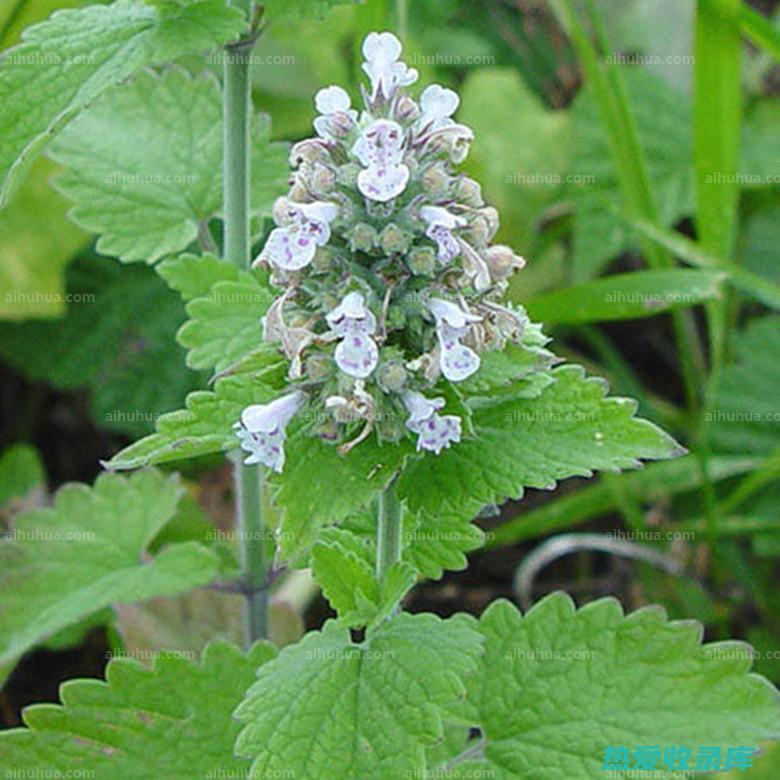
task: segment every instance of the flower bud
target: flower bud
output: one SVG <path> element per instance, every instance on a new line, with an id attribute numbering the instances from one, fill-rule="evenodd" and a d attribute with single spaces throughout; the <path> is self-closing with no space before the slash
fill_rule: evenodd
<path id="1" fill-rule="evenodd" d="M 289 159 L 291 167 L 296 168 L 304 162 L 326 161 L 329 160 L 329 154 L 326 146 L 320 140 L 314 139 L 306 139 L 295 144 L 292 148 Z"/>
<path id="2" fill-rule="evenodd" d="M 481 187 L 479 183 L 472 179 L 467 177 L 463 177 L 458 181 L 456 194 L 456 198 L 461 202 L 468 206 L 476 208 L 481 207 L 484 203 Z"/>
<path id="3" fill-rule="evenodd" d="M 394 223 L 389 223 L 383 230 L 380 236 L 381 249 L 388 255 L 399 253 L 406 253 L 409 249 L 413 238 L 411 234 L 403 230 Z"/>
<path id="4" fill-rule="evenodd" d="M 493 207 L 488 206 L 479 210 L 478 215 L 485 219 L 488 229 L 488 240 L 491 240 L 497 232 L 499 227 L 499 215 L 497 210 Z"/>
<path id="5" fill-rule="evenodd" d="M 435 199 L 446 191 L 449 187 L 451 179 L 444 164 L 439 163 L 435 163 L 423 171 L 420 177 L 421 184 L 424 190 Z"/>
<path id="6" fill-rule="evenodd" d="M 407 265 L 412 273 L 416 275 L 427 275 L 431 276 L 435 273 L 436 267 L 436 254 L 432 247 L 415 247 L 407 256 Z"/>
<path id="7" fill-rule="evenodd" d="M 420 117 L 420 109 L 414 100 L 407 95 L 405 93 L 399 100 L 396 107 L 396 114 L 399 119 L 403 121 L 410 121 Z"/>
<path id="8" fill-rule="evenodd" d="M 367 253 L 372 252 L 379 242 L 379 237 L 376 230 L 372 226 L 365 223 L 357 223 L 353 229 L 350 238 L 350 245 L 353 251 L 361 251 Z"/>
<path id="9" fill-rule="evenodd" d="M 272 213 L 275 223 L 279 226 L 285 226 L 291 223 L 292 218 L 290 201 L 285 197 L 278 197 L 274 203 Z"/>
<path id="10" fill-rule="evenodd" d="M 349 163 L 339 167 L 336 171 L 337 182 L 342 186 L 350 188 L 356 188 L 358 177 L 361 171 L 361 166 L 356 163 Z"/>
<path id="11" fill-rule="evenodd" d="M 393 360 L 381 364 L 377 371 L 376 378 L 380 387 L 384 392 L 391 393 L 396 393 L 401 391 L 405 385 L 408 375 L 401 361 L 397 360 Z"/>
<path id="12" fill-rule="evenodd" d="M 484 257 L 490 270 L 491 275 L 494 280 L 502 280 L 510 277 L 514 271 L 523 267 L 526 264 L 523 258 L 515 254 L 510 247 L 503 245 L 494 245 L 485 250 Z"/>
<path id="13" fill-rule="evenodd" d="M 319 195 L 327 195 L 336 185 L 336 174 L 333 169 L 321 163 L 315 163 L 312 169 L 310 181 L 310 185 L 313 192 Z"/>
<path id="14" fill-rule="evenodd" d="M 333 364 L 330 357 L 322 353 L 313 353 L 306 358 L 304 372 L 308 381 L 317 382 L 327 379 L 333 372 Z"/>

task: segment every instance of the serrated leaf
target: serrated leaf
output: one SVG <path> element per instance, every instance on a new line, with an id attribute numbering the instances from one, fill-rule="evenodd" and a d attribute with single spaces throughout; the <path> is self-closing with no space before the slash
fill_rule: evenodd
<path id="1" fill-rule="evenodd" d="M 752 322 L 743 333 L 733 339 L 735 362 L 723 370 L 714 389 L 714 397 L 707 414 L 712 445 L 719 451 L 769 455 L 780 445 L 780 328 L 780 316 L 768 316 Z"/>
<path id="2" fill-rule="evenodd" d="M 161 416 L 156 421 L 156 432 L 125 448 L 105 464 L 107 468 L 115 470 L 133 469 L 149 465 L 184 460 L 204 455 L 239 448 L 234 428 L 244 408 L 250 404 L 267 403 L 279 395 L 279 390 L 268 386 L 248 374 L 217 380 L 214 391 L 196 391 L 187 396 L 185 409 Z"/>
<path id="3" fill-rule="evenodd" d="M 275 655 L 271 645 L 258 644 L 246 655 L 233 645 L 217 642 L 207 647 L 200 665 L 179 657 L 160 657 L 151 671 L 130 658 L 111 661 L 106 671 L 107 681 L 81 680 L 67 682 L 60 691 L 64 705 L 36 705 L 24 711 L 28 728 L 0 732 L 0 747 L 5 769 L 17 771 L 22 777 L 44 772 L 59 777 L 81 772 L 98 780 L 148 780 L 151 776 L 168 780 L 190 780 L 194 777 L 246 777 L 250 762 L 234 756 L 233 745 L 240 726 L 230 716 L 254 678 L 256 669 Z"/>
<path id="4" fill-rule="evenodd" d="M 153 428 L 157 416 L 176 408 L 187 393 L 197 386 L 199 377 L 184 366 L 184 351 L 175 343 L 175 333 L 185 318 L 184 308 L 177 295 L 168 290 L 152 270 L 142 267 L 123 268 L 116 260 L 85 258 L 77 261 L 68 271 L 68 290 L 71 300 L 65 319 L 55 322 L 0 323 L 0 355 L 25 376 L 36 381 L 44 381 L 62 389 L 89 388 L 92 414 L 98 426 L 135 435 L 143 435 Z"/>
<path id="5" fill-rule="evenodd" d="M 187 313 L 190 319 L 182 326 L 177 337 L 181 345 L 188 349 L 187 363 L 190 367 L 203 369 L 212 368 L 219 372 L 233 365 L 263 344 L 263 317 L 274 300 L 274 293 L 253 273 L 243 272 L 236 281 L 221 281 L 214 284 L 206 295 L 191 300 L 187 306 Z"/>
<path id="6" fill-rule="evenodd" d="M 280 19 L 291 20 L 310 18 L 322 18 L 335 6 L 347 4 L 355 4 L 359 0 L 265 0 L 264 5 L 266 18 L 270 20 Z"/>
<path id="7" fill-rule="evenodd" d="M 165 478 L 152 470 L 125 478 L 114 475 L 101 475 L 92 489 L 74 483 L 61 489 L 52 508 L 32 510 L 17 518 L 11 537 L 0 542 L 0 665 L 17 657 L 37 643 L 65 627 L 113 603 L 136 601 L 160 595 L 171 595 L 211 581 L 217 573 L 217 555 L 196 543 L 171 545 L 152 558 L 145 557 L 151 541 L 173 515 L 182 493 L 176 478 Z"/>
<path id="8" fill-rule="evenodd" d="M 220 88 L 217 79 L 205 73 L 195 77 L 178 68 L 169 68 L 159 75 L 148 71 L 139 75 L 132 83 L 111 91 L 74 122 L 53 145 L 49 155 L 68 169 L 55 181 L 59 191 L 75 204 L 70 214 L 77 224 L 100 235 L 97 246 L 100 252 L 128 261 L 154 262 L 160 258 L 186 249 L 201 233 L 208 233 L 208 221 L 220 212 L 222 199 L 222 110 Z M 287 145 L 270 142 L 270 123 L 266 116 L 256 116 L 252 144 L 252 214 L 268 214 L 275 198 L 284 192 L 287 181 Z"/>
<path id="9" fill-rule="evenodd" d="M 220 281 L 238 281 L 240 272 L 236 265 L 212 254 L 197 255 L 186 253 L 174 257 L 168 258 L 157 265 L 155 271 L 164 278 L 169 287 L 179 293 L 184 301 L 188 301 L 194 298 L 207 295 L 214 284 Z"/>
<path id="10" fill-rule="evenodd" d="M 283 770 L 291 771 L 298 780 L 333 777 L 349 780 L 395 780 L 425 768 L 425 747 L 443 738 L 443 715 L 465 695 L 464 680 L 474 670 L 480 650 L 480 638 L 470 617 L 460 615 L 445 621 L 428 614 L 403 614 L 384 623 L 361 644 L 352 643 L 347 629 L 330 620 L 322 631 L 310 633 L 297 645 L 284 649 L 275 660 L 260 669 L 257 682 L 235 714 L 245 725 L 236 744 L 238 754 L 254 757 L 252 772 L 259 777 Z"/>
<path id="11" fill-rule="evenodd" d="M 149 64 L 171 60 L 183 54 L 221 45 L 238 36 L 247 24 L 241 12 L 219 0 L 207 0 L 159 9 L 134 0 L 120 0 L 112 5 L 96 5 L 81 9 L 59 11 L 46 21 L 26 30 L 22 43 L 6 52 L 0 63 L 0 102 L 4 107 L 0 124 L 0 206 L 6 200 L 16 177 L 21 176 L 31 161 L 51 139 L 103 92 Z"/>
<path id="12" fill-rule="evenodd" d="M 594 470 L 614 470 L 637 467 L 642 459 L 659 459 L 671 457 L 682 452 L 674 440 L 651 423 L 634 417 L 636 402 L 622 398 L 606 398 L 606 384 L 602 379 L 586 378 L 581 367 L 566 365 L 552 372 L 554 380 L 537 398 L 517 398 L 479 406 L 474 413 L 475 437 L 461 442 L 437 456 L 410 462 L 399 480 L 399 491 L 412 512 L 469 520 L 484 506 L 503 502 L 507 498 L 520 498 L 525 487 L 549 489 L 558 481 L 573 476 L 591 476 Z"/>
<path id="13" fill-rule="evenodd" d="M 508 601 L 491 605 L 479 623 L 486 640 L 482 674 L 472 686 L 473 698 L 478 707 L 480 726 L 487 741 L 486 755 L 494 776 L 506 780 L 526 780 L 534 776 L 548 780 L 599 780 L 604 777 L 603 763 L 606 746 L 683 745 L 694 749 L 702 745 L 751 745 L 780 734 L 780 708 L 776 691 L 765 679 L 748 673 L 752 662 L 748 646 L 733 641 L 701 646 L 702 626 L 693 622 L 668 622 L 662 608 L 649 607 L 625 616 L 617 600 L 604 598 L 577 611 L 571 599 L 559 592 L 538 603 L 524 617 Z M 666 778 L 680 775 L 659 770 L 655 775 Z M 630 776 L 617 770 L 617 776 Z"/>

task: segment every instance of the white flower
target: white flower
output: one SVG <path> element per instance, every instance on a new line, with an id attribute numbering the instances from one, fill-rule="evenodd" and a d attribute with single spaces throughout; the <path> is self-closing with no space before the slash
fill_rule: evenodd
<path id="1" fill-rule="evenodd" d="M 374 100 L 381 94 L 385 99 L 389 99 L 399 88 L 413 84 L 418 79 L 418 72 L 414 69 L 410 69 L 402 62 L 398 61 L 402 51 L 402 44 L 396 36 L 388 32 L 381 33 L 370 33 L 364 41 L 362 49 L 366 62 L 362 65 L 363 69 L 369 77 L 372 85 L 371 96 Z"/>
<path id="2" fill-rule="evenodd" d="M 341 120 L 347 127 L 356 125 L 358 112 L 351 108 L 351 101 L 348 93 L 339 86 L 330 86 L 319 91 L 315 97 L 315 104 L 317 111 L 322 115 L 314 119 L 314 126 L 318 135 L 323 138 L 329 138 L 332 134 L 333 121 Z"/>
<path id="3" fill-rule="evenodd" d="M 389 201 L 403 192 L 410 178 L 410 171 L 403 161 L 405 139 L 403 129 L 399 124 L 391 120 L 380 119 L 365 128 L 352 148 L 353 153 L 366 168 L 358 175 L 358 188 L 363 195 L 371 200 L 382 202 Z"/>
<path id="4" fill-rule="evenodd" d="M 378 347 L 372 337 L 375 333 L 377 324 L 374 314 L 367 308 L 362 294 L 358 292 L 351 292 L 344 297 L 340 304 L 327 315 L 326 319 L 331 329 L 341 340 L 335 349 L 335 360 L 340 370 L 357 379 L 365 379 L 377 368 L 379 357 Z"/>
<path id="5" fill-rule="evenodd" d="M 285 461 L 284 444 L 286 437 L 285 429 L 292 418 L 306 401 L 307 397 L 302 391 L 295 391 L 266 404 L 249 406 L 242 412 L 240 422 L 235 425 L 242 449 L 250 453 L 244 462 L 248 465 L 262 463 L 277 472 L 281 472 Z"/>
<path id="6" fill-rule="evenodd" d="M 428 224 L 426 235 L 438 245 L 438 258 L 442 264 L 447 265 L 455 259 L 461 251 L 458 241 L 452 233 L 453 229 L 465 226 L 467 221 L 461 217 L 452 214 L 444 208 L 435 206 L 425 206 L 420 209 L 421 218 Z"/>
<path id="7" fill-rule="evenodd" d="M 412 391 L 408 391 L 403 394 L 403 402 L 410 414 L 405 424 L 412 432 L 419 434 L 417 442 L 417 450 L 427 450 L 439 454 L 443 448 L 448 448 L 452 442 L 458 443 L 461 439 L 461 419 L 454 415 L 440 415 L 436 413 L 445 406 L 444 398 L 428 399 L 420 393 Z"/>
<path id="8" fill-rule="evenodd" d="M 478 354 L 459 340 L 466 336 L 472 323 L 481 321 L 481 317 L 464 310 L 454 303 L 442 299 L 434 298 L 428 302 L 428 307 L 435 319 L 439 344 L 439 366 L 444 376 L 451 381 L 456 382 L 466 379 L 478 370 L 481 362 Z"/>
<path id="9" fill-rule="evenodd" d="M 318 246 L 324 246 L 329 241 L 331 234 L 330 224 L 338 213 L 338 205 L 327 202 L 316 202 L 312 203 L 292 203 L 286 216 L 290 224 L 283 227 L 278 227 L 272 231 L 263 249 L 254 264 L 265 263 L 277 268 L 288 271 L 298 270 L 310 264 L 314 257 Z"/>
<path id="10" fill-rule="evenodd" d="M 453 124 L 452 117 L 459 105 L 460 99 L 456 92 L 436 84 L 431 84 L 423 92 L 420 98 L 420 105 L 423 113 L 416 123 L 420 130 L 434 131 Z"/>

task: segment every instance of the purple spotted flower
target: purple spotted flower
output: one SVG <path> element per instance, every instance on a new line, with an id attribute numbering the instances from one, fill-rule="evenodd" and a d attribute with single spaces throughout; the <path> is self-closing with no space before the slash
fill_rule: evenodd
<path id="1" fill-rule="evenodd" d="M 335 219 L 338 213 L 338 205 L 327 202 L 315 202 L 313 203 L 295 203 L 290 205 L 284 218 L 286 224 L 273 230 L 255 264 L 266 263 L 275 268 L 287 271 L 299 270 L 310 264 L 316 253 L 317 247 L 327 244 L 331 235 L 330 223 Z"/>
<path id="2" fill-rule="evenodd" d="M 465 219 L 452 214 L 444 208 L 436 206 L 425 206 L 420 209 L 421 218 L 427 223 L 426 235 L 436 243 L 438 248 L 438 259 L 444 265 L 449 265 L 462 251 L 459 243 L 452 231 L 467 224 Z"/>
<path id="3" fill-rule="evenodd" d="M 358 114 L 351 106 L 350 97 L 345 90 L 337 86 L 330 86 L 319 91 L 315 97 L 315 106 L 320 115 L 314 121 L 314 128 L 319 136 L 326 139 L 342 135 L 356 125 Z"/>
<path id="4" fill-rule="evenodd" d="M 405 189 L 410 177 L 410 170 L 403 162 L 405 137 L 402 127 L 392 120 L 378 119 L 365 128 L 353 147 L 352 152 L 365 168 L 360 173 L 357 180 L 358 188 L 365 197 L 378 202 L 386 202 L 400 195 Z"/>
<path id="5" fill-rule="evenodd" d="M 235 425 L 242 449 L 250 453 L 244 462 L 248 465 L 261 463 L 280 473 L 283 468 L 285 459 L 284 444 L 286 437 L 285 429 L 294 415 L 307 402 L 307 395 L 300 391 L 294 391 L 267 404 L 247 406 L 242 413 L 240 422 Z"/>
<path id="6" fill-rule="evenodd" d="M 389 32 L 369 33 L 364 42 L 362 51 L 366 61 L 362 66 L 371 81 L 371 97 L 374 101 L 380 96 L 387 100 L 391 98 L 399 88 L 413 84 L 418 79 L 418 72 L 399 61 L 402 51 L 402 44 L 396 36 Z"/>
<path id="7" fill-rule="evenodd" d="M 379 359 L 379 350 L 373 338 L 376 331 L 377 322 L 372 312 L 366 307 L 363 295 L 358 292 L 351 292 L 344 297 L 339 306 L 332 310 L 326 318 L 333 333 L 341 339 L 335 350 L 335 360 L 340 370 L 357 379 L 365 379 L 376 369 Z"/>
<path id="8" fill-rule="evenodd" d="M 403 394 L 402 399 L 410 415 L 405 424 L 408 429 L 418 434 L 417 449 L 431 451 L 438 455 L 443 448 L 448 448 L 453 443 L 459 442 L 461 438 L 461 419 L 454 415 L 440 415 L 436 413 L 445 406 L 445 402 L 443 398 L 428 399 L 419 392 L 408 391 Z"/>
<path id="9" fill-rule="evenodd" d="M 417 126 L 420 132 L 433 132 L 454 124 L 452 117 L 459 105 L 460 101 L 459 96 L 454 91 L 433 83 L 425 89 L 420 98 L 421 115 L 417 121 Z"/>
<path id="10" fill-rule="evenodd" d="M 464 310 L 456 304 L 439 298 L 432 298 L 427 305 L 434 317 L 439 345 L 439 365 L 443 375 L 451 381 L 456 382 L 466 379 L 478 370 L 481 362 L 478 354 L 468 346 L 462 344 L 460 340 L 468 334 L 471 324 L 481 321 L 481 317 Z"/>

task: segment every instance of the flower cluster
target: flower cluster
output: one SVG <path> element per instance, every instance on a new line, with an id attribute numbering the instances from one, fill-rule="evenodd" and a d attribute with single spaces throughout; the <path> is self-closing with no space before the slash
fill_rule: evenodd
<path id="1" fill-rule="evenodd" d="M 427 87 L 416 102 L 406 91 L 419 75 L 400 60 L 401 42 L 387 32 L 369 34 L 362 47 L 371 90 L 363 89 L 363 110 L 355 110 L 346 91 L 333 85 L 316 94 L 315 137 L 296 144 L 290 157 L 294 172 L 289 193 L 275 204 L 273 229 L 255 263 L 266 267 L 281 293 L 264 318 L 264 340 L 276 343 L 289 361 L 290 393 L 269 404 L 246 408 L 237 427 L 242 448 L 251 453 L 246 462 L 261 462 L 280 472 L 283 467 L 285 426 L 304 405 L 316 434 L 348 451 L 375 431 L 381 441 L 397 441 L 415 435 L 418 449 L 437 453 L 462 439 L 462 421 L 458 415 L 443 413 L 450 384 L 462 383 L 479 370 L 482 352 L 522 338 L 525 315 L 498 303 L 512 273 L 524 263 L 509 247 L 490 244 L 498 228 L 498 213 L 484 203 L 479 184 L 455 169 L 465 158 L 474 133 L 453 119 L 460 101 L 456 92 L 435 84 Z"/>

